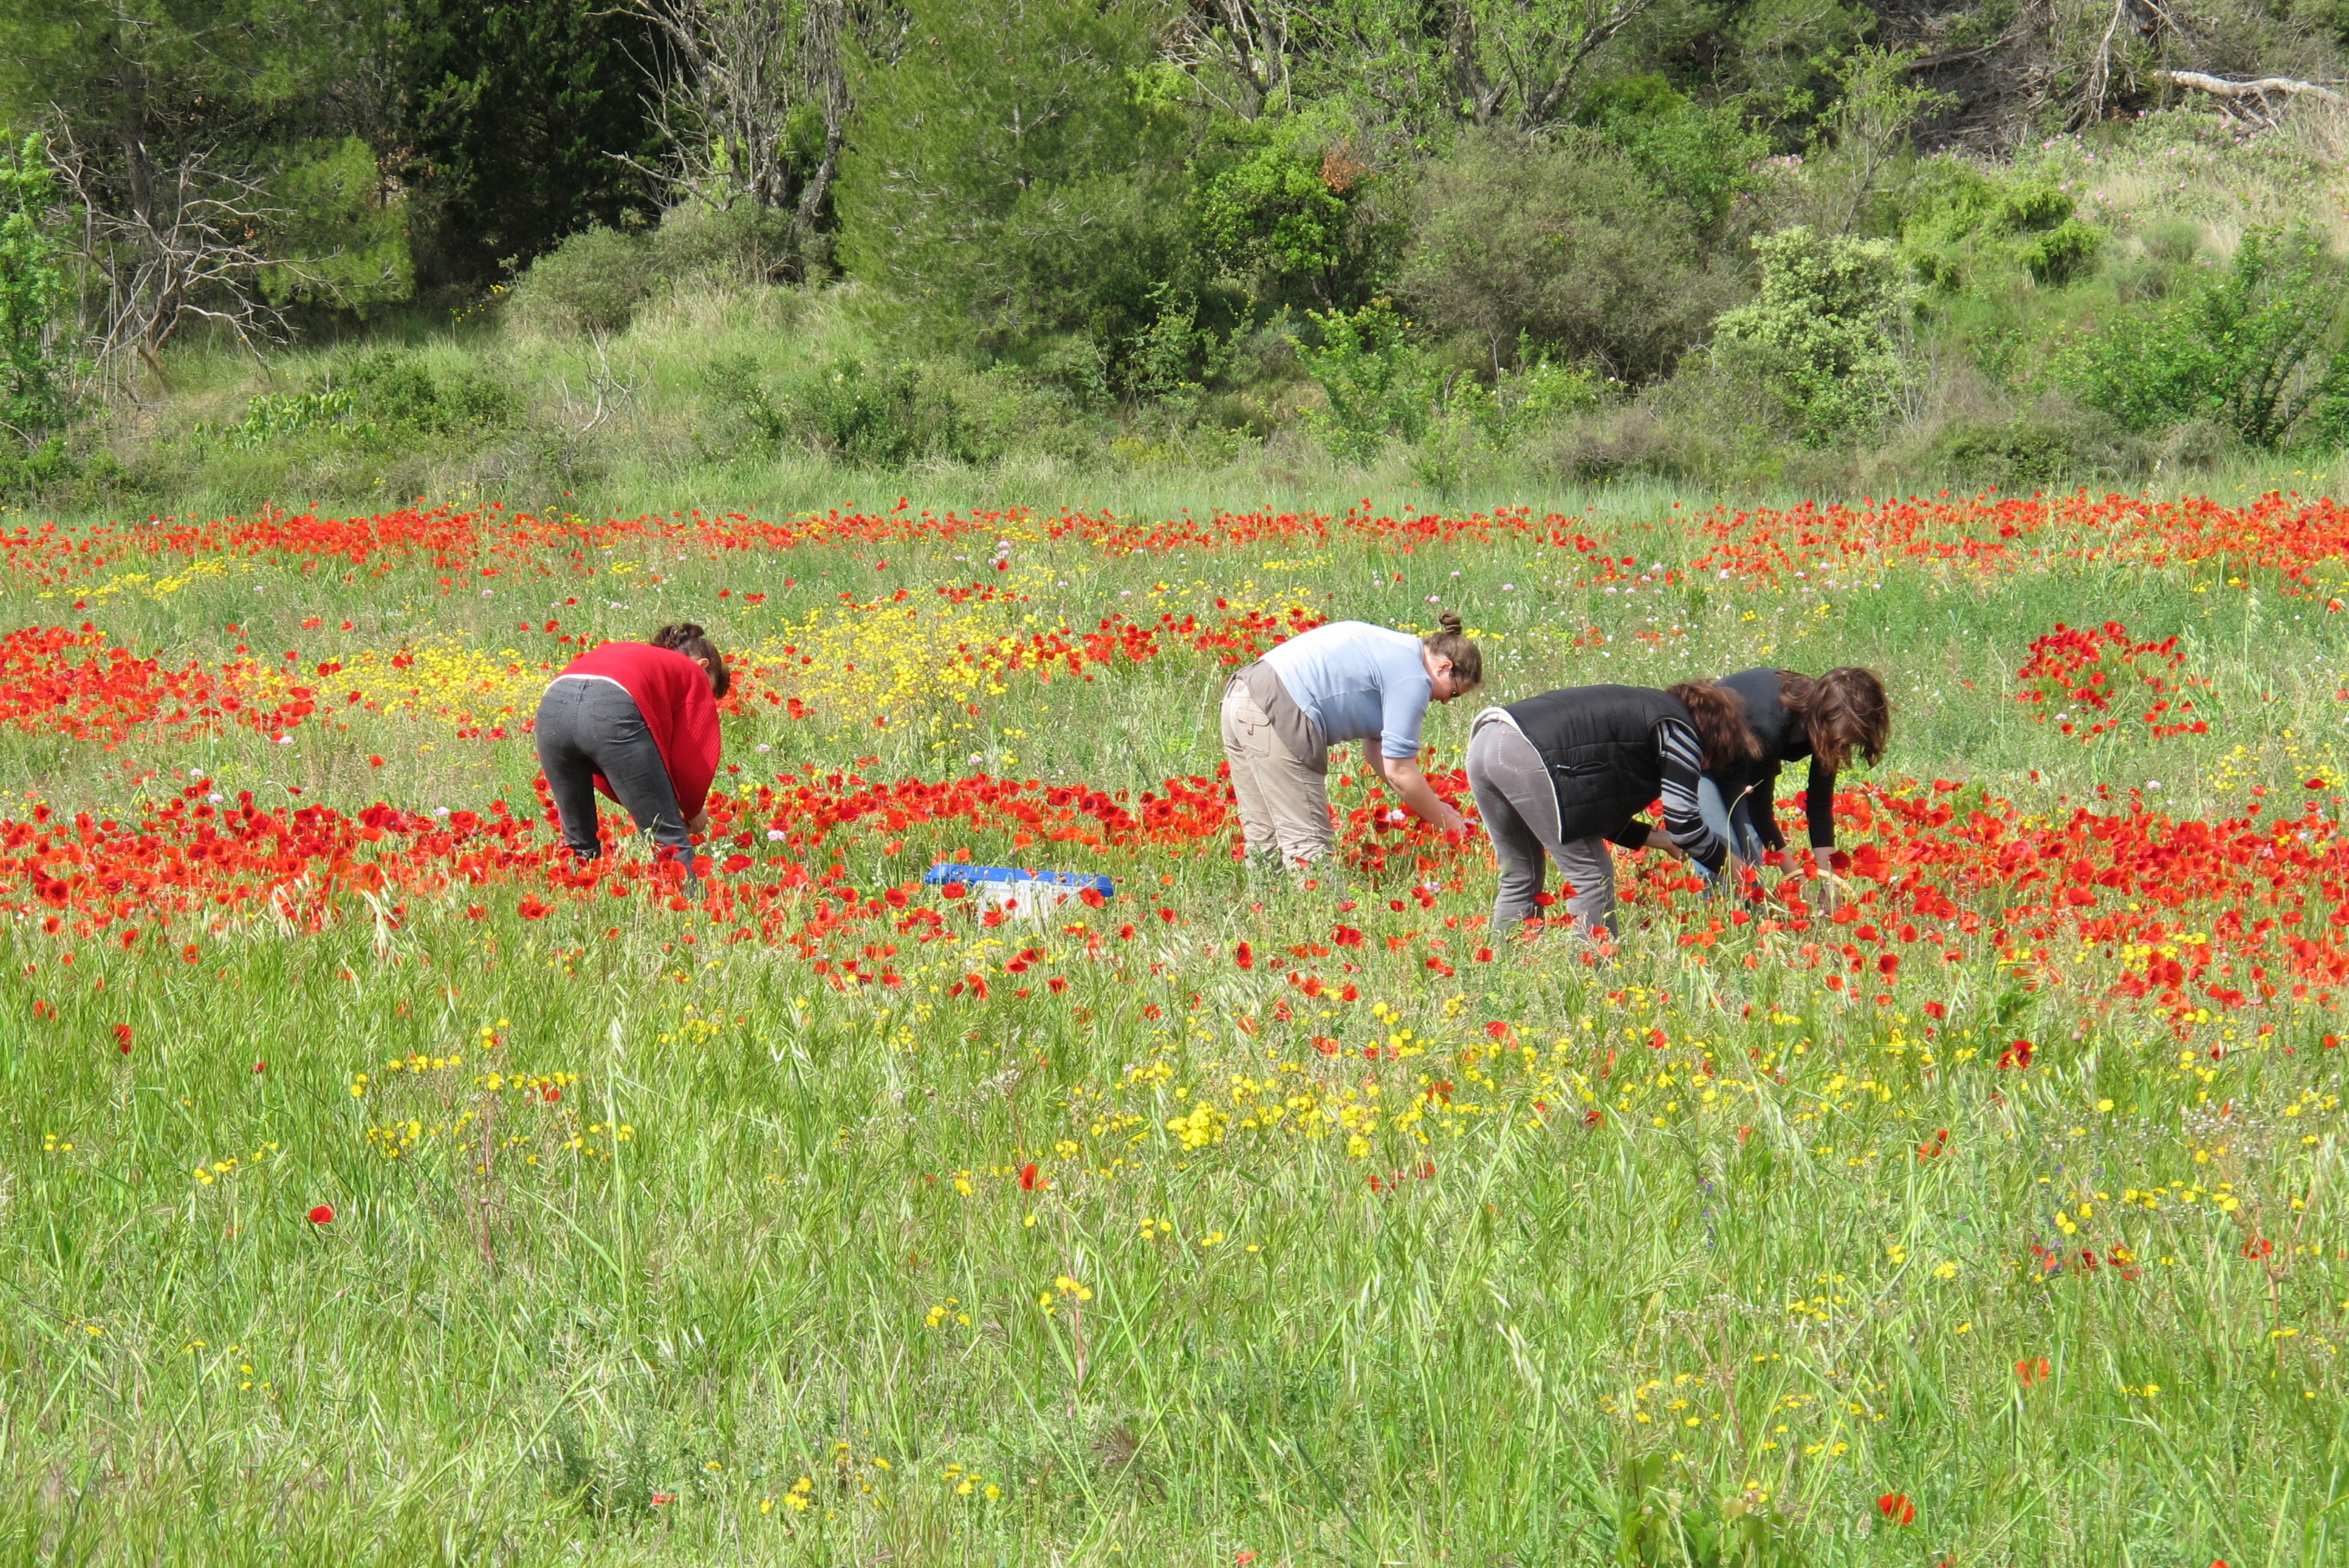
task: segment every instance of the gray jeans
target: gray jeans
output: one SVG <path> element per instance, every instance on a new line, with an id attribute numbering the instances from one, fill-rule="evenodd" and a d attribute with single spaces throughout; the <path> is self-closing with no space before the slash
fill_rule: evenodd
<path id="1" fill-rule="evenodd" d="M 1490 925 L 1495 940 L 1534 913 L 1546 882 L 1546 857 L 1556 861 L 1568 885 L 1567 913 L 1583 933 L 1615 932 L 1617 903 L 1614 863 L 1609 841 L 1600 836 L 1560 842 L 1557 792 L 1538 753 L 1520 731 L 1505 719 L 1479 717 L 1466 752 L 1466 772 L 1499 863 L 1499 884 Z"/>
<path id="2" fill-rule="evenodd" d="M 550 683 L 538 709 L 534 731 L 538 755 L 558 811 L 565 844 L 583 861 L 602 855 L 594 779 L 601 773 L 641 833 L 651 835 L 660 850 L 692 867 L 689 836 L 665 763 L 630 693 L 613 681 L 568 676 Z"/>

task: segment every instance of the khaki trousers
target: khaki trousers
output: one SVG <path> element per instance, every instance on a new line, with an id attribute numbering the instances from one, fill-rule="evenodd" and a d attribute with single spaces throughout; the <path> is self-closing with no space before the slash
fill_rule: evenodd
<path id="1" fill-rule="evenodd" d="M 1221 708 L 1221 737 L 1243 826 L 1247 851 L 1253 858 L 1278 856 L 1283 863 L 1301 868 L 1333 852 L 1334 836 L 1325 775 L 1293 755 L 1276 735 L 1271 719 L 1240 683 L 1235 682 L 1226 690 Z"/>

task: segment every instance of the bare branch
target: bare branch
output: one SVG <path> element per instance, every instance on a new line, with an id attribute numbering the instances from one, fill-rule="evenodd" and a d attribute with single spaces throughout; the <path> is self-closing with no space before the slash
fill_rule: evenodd
<path id="1" fill-rule="evenodd" d="M 79 143 L 61 115 L 48 139 L 50 161 L 62 188 L 82 213 L 82 241 L 76 256 L 84 280 L 82 325 L 97 377 L 110 388 L 130 393 L 129 366 L 142 364 L 160 385 L 165 379 L 160 354 L 188 320 L 208 321 L 223 327 L 250 351 L 290 335 L 285 309 L 267 298 L 263 280 L 274 276 L 296 284 L 323 282 L 300 263 L 263 250 L 260 237 L 291 214 L 272 201 L 259 175 L 214 165 L 212 150 L 188 150 L 169 165 L 146 167 L 131 201 L 118 207 L 97 156 Z"/>
<path id="2" fill-rule="evenodd" d="M 2260 124 L 2271 126 L 2277 123 L 2283 108 L 2295 98 L 2302 96 L 2337 106 L 2346 102 L 2342 94 L 2319 84 L 2295 78 L 2270 77 L 2237 81 L 2199 72 L 2163 70 L 2153 73 L 2157 78 L 2175 86 L 2199 91 L 2220 98 L 2230 112 L 2236 112 Z"/>

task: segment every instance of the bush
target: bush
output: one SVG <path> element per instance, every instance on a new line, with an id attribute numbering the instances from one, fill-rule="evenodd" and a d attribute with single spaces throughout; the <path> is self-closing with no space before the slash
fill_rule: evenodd
<path id="1" fill-rule="evenodd" d="M 1309 113 L 1249 121 L 1218 119 L 1195 162 L 1190 216 L 1197 248 L 1210 267 L 1235 280 L 1250 298 L 1271 305 L 1350 309 L 1367 301 L 1392 253 L 1366 201 L 1376 181 L 1343 128 L 1326 115 Z"/>
<path id="2" fill-rule="evenodd" d="M 461 435 L 502 428 L 512 423 L 520 409 L 520 398 L 508 385 L 471 367 L 436 375 L 422 355 L 379 349 L 357 359 L 345 375 L 344 387 L 349 394 L 348 416 L 385 434 Z"/>
<path id="3" fill-rule="evenodd" d="M 1798 225 L 1755 242 L 1762 275 L 1760 294 L 1753 303 L 1722 315 L 1715 324 L 1714 364 L 1734 378 L 1752 380 L 1777 407 L 1780 416 L 1806 439 L 1816 442 L 1862 432 L 1882 423 L 1908 383 L 1908 367 L 1893 339 L 1892 329 L 1909 306 L 1910 294 L 1898 250 L 1891 242 L 1819 234 Z"/>
<path id="4" fill-rule="evenodd" d="M 1428 166 L 1417 191 L 1417 222 L 1402 271 L 1402 291 L 1436 329 L 1475 334 L 1500 366 L 1521 341 L 1560 358 L 1596 360 L 1620 379 L 1638 382 L 1664 373 L 1702 337 L 1707 322 L 1737 296 L 1737 285 L 1726 271 L 1708 265 L 1686 208 L 1659 201 L 1631 160 L 1588 132 L 1569 132 L 1553 144 L 1538 146 L 1491 136 L 1472 137 L 1453 157 Z"/>
<path id="5" fill-rule="evenodd" d="M 2010 490 L 2053 489 L 2065 483 L 2125 479 L 2144 471 L 2147 455 L 2143 443 L 2134 438 L 2110 416 L 2056 397 L 2047 397 L 2019 417 L 2001 421 L 1975 419 L 1955 421 L 1944 428 L 1928 450 L 1926 461 L 1951 480 L 1971 486 L 1993 486 Z"/>
<path id="6" fill-rule="evenodd" d="M 1424 354 L 1408 339 L 1407 324 L 1385 300 L 1374 300 L 1356 313 L 1311 313 L 1315 339 L 1290 338 L 1301 365 L 1324 395 L 1325 407 L 1307 412 L 1309 425 L 1334 455 L 1346 460 L 1367 464 L 1391 437 L 1415 441 L 1426 429 L 1433 407 L 1433 371 Z"/>
<path id="7" fill-rule="evenodd" d="M 993 463 L 1017 449 L 1071 456 L 1090 441 L 1070 423 L 1066 404 L 1007 372 L 976 372 L 948 359 L 872 363 L 848 356 L 771 389 L 753 360 L 738 356 L 716 361 L 703 372 L 702 391 L 730 429 L 730 439 L 704 445 L 716 457 L 728 448 L 771 452 L 793 445 L 834 461 L 864 469 L 898 469 L 921 461 Z"/>
<path id="8" fill-rule="evenodd" d="M 724 210 L 692 201 L 669 210 L 650 237 L 647 252 L 655 285 L 698 278 L 746 284 L 761 284 L 823 274 L 829 253 L 828 242 L 814 243 L 824 237 L 804 235 L 792 214 L 740 201 Z"/>
<path id="9" fill-rule="evenodd" d="M 1949 157 L 1932 161 L 1918 181 L 1901 228 L 1902 243 L 1920 279 L 1950 293 L 1977 287 L 2002 273 L 2024 273 L 2043 287 L 2062 287 L 2085 273 L 2102 249 L 2106 234 L 2076 219 L 2073 198 L 2048 182 L 1989 175 L 1969 162 Z"/>
<path id="10" fill-rule="evenodd" d="M 2317 232 L 2303 230 L 2286 234 L 2272 229 L 2247 231 L 2228 270 L 2156 305 L 2126 312 L 2074 343 L 2057 362 L 2056 377 L 2083 403 L 2108 413 L 2132 431 L 2147 432 L 2196 418 L 2215 421 L 2248 447 L 2267 451 L 2299 447 L 2337 447 L 2349 441 L 2349 358 L 2334 328 L 2349 304 L 2349 280 Z"/>
<path id="11" fill-rule="evenodd" d="M 0 501 L 22 503 L 40 499 L 83 477 L 82 465 L 77 462 L 61 437 L 51 437 L 28 449 L 15 439 L 0 440 Z"/>
<path id="12" fill-rule="evenodd" d="M 513 286 L 506 307 L 518 322 L 544 330 L 569 332 L 615 332 L 624 329 L 654 291 L 657 280 L 651 241 L 598 225 L 572 235 L 531 264 Z"/>
<path id="13" fill-rule="evenodd" d="M 1715 235 L 1727 225 L 1736 196 L 1754 188 L 1754 168 L 1770 151 L 1768 139 L 1751 129 L 1734 106 L 1700 107 L 1659 74 L 1616 80 L 1586 97 L 1579 119 L 1626 156 L 1658 194 L 1685 208 L 1700 232 Z"/>

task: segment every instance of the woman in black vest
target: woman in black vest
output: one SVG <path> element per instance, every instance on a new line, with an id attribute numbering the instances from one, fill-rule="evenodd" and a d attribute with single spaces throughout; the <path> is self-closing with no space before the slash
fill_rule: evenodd
<path id="1" fill-rule="evenodd" d="M 1782 765 L 1806 758 L 1811 759 L 1806 787 L 1806 813 L 1811 847 L 1822 862 L 1835 845 L 1833 799 L 1837 775 L 1856 755 L 1872 765 L 1880 760 L 1889 738 L 1890 705 L 1880 677 L 1867 668 L 1845 665 L 1813 678 L 1790 671 L 1760 667 L 1733 674 L 1718 683 L 1735 693 L 1761 750 L 1753 758 L 1716 769 L 1708 764 L 1699 802 L 1713 828 L 1727 839 L 1733 853 L 1747 862 L 1758 862 L 1764 852 L 1784 852 L 1785 841 L 1776 819 L 1775 789 Z"/>
<path id="2" fill-rule="evenodd" d="M 1704 771 L 1749 763 L 1759 751 L 1736 695 L 1717 683 L 1680 684 L 1665 691 L 1609 685 L 1560 689 L 1480 713 L 1473 725 L 1465 769 L 1500 863 L 1500 882 L 1491 924 L 1495 937 L 1532 913 L 1546 880 L 1545 852 L 1569 882 L 1566 912 L 1586 934 L 1615 931 L 1615 874 L 1609 841 L 1629 848 L 1678 849 L 1712 877 L 1726 862 L 1727 845 L 1701 815 L 1697 794 Z M 1661 832 L 1639 818 L 1640 810 L 1661 797 L 1666 824 Z"/>

